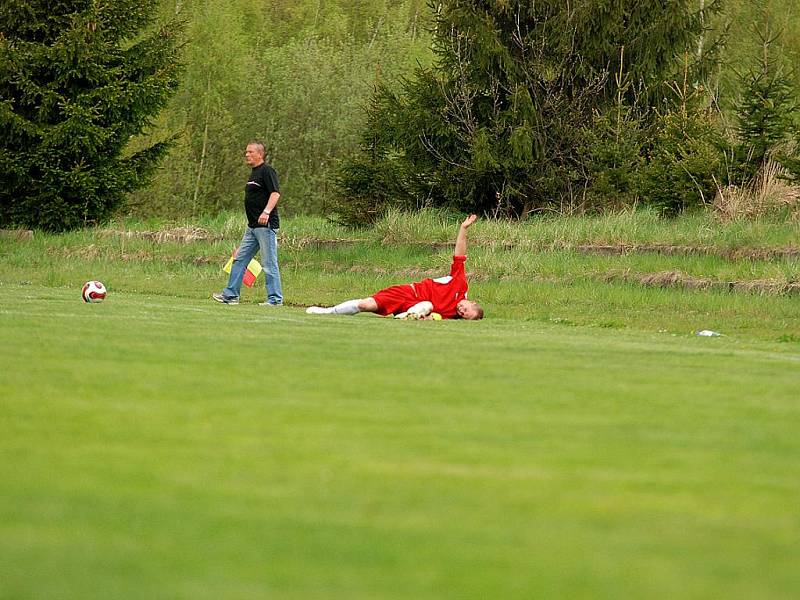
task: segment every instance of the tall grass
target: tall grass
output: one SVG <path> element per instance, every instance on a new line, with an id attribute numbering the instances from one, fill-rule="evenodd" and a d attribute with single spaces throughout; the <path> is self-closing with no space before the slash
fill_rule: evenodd
<path id="1" fill-rule="evenodd" d="M 796 223 L 800 218 L 800 190 L 786 180 L 787 173 L 776 161 L 770 161 L 763 168 L 756 179 L 748 186 L 741 187 L 731 186 L 719 190 L 714 201 L 714 210 L 724 221 L 762 219 L 767 216 L 774 218 L 784 217 Z"/>
<path id="2" fill-rule="evenodd" d="M 509 247 L 542 250 L 568 248 L 584 245 L 657 245 L 688 246 L 723 252 L 738 249 L 781 249 L 798 245 L 800 238 L 800 221 L 787 218 L 785 214 L 772 211 L 749 218 L 721 218 L 710 212 L 687 213 L 675 218 L 664 218 L 654 210 L 640 209 L 593 215 L 569 216 L 539 215 L 520 222 L 503 220 L 483 219 L 470 229 L 469 240 L 472 245 L 493 248 Z M 391 211 L 371 228 L 353 229 L 321 216 L 294 216 L 282 219 L 281 238 L 286 244 L 300 244 L 313 240 L 330 240 L 368 242 L 392 246 L 408 244 L 448 244 L 454 241 L 458 225 L 465 215 L 441 210 L 424 210 L 413 212 Z M 150 231 L 185 227 L 200 228 L 211 237 L 237 242 L 243 232 L 244 220 L 240 211 L 233 211 L 193 220 L 142 219 L 130 218 L 113 221 L 105 227 L 74 232 L 59 239 L 68 243 L 92 239 L 106 231 Z"/>
<path id="3" fill-rule="evenodd" d="M 800 239 L 800 222 L 787 220 L 775 215 L 768 215 L 755 219 L 720 220 L 711 213 L 702 212 L 687 214 L 671 219 L 663 218 L 653 210 L 630 210 L 599 215 L 567 216 L 536 216 L 519 223 L 502 220 L 483 220 L 470 230 L 470 243 L 487 247 L 510 246 L 535 249 L 543 249 L 590 244 L 647 244 L 701 246 L 725 250 L 750 247 L 757 248 L 777 248 L 797 244 Z M 415 213 L 392 211 L 370 231 L 372 240 L 389 243 L 440 242 L 452 241 L 458 223 L 462 216 L 438 211 L 422 211 Z"/>

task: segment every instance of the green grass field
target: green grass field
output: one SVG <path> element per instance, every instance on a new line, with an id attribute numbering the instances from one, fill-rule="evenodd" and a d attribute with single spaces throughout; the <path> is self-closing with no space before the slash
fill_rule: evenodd
<path id="1" fill-rule="evenodd" d="M 300 308 L 265 309 L 252 304 L 228 307 L 201 300 L 114 291 L 103 304 L 83 305 L 74 289 L 0 284 L 0 596 L 6 598 L 794 598 L 800 588 L 800 376 L 798 345 L 735 337 L 701 338 L 628 329 L 577 327 L 502 317 L 478 322 L 399 322 L 366 315 L 349 318 L 307 317 Z"/>
<path id="2" fill-rule="evenodd" d="M 352 233 L 320 220 L 287 219 L 282 235 L 281 264 L 288 307 L 260 308 L 264 288 L 245 289 L 241 306 L 219 306 L 208 297 L 225 283 L 221 266 L 242 232 L 239 214 L 203 223 L 207 240 L 163 243 L 118 233 L 127 224 L 57 236 L 38 233 L 30 240 L 0 239 L 0 598 L 214 598 L 734 598 L 797 598 L 800 576 L 800 295 L 655 287 L 637 283 L 645 274 L 674 271 L 718 282 L 800 282 L 800 259 L 769 252 L 796 247 L 800 224 L 779 222 L 717 224 L 701 216 L 663 222 L 646 213 L 508 224 L 480 221 L 470 231 L 471 296 L 485 303 L 488 318 L 480 322 L 400 322 L 368 315 L 340 318 L 307 316 L 302 307 L 366 294 L 386 285 L 446 271 L 451 250 L 435 245 L 451 238 L 455 221 L 437 213 L 390 215 L 373 229 Z M 583 243 L 683 244 L 707 248 L 707 253 L 587 255 L 575 247 Z M 103 280 L 111 292 L 106 302 L 88 306 L 79 300 L 80 285 L 91 277 Z M 697 329 L 718 329 L 724 337 L 696 338 Z M 134 223 L 128 231 L 162 227 Z M 322 247 L 314 239 L 346 241 Z"/>

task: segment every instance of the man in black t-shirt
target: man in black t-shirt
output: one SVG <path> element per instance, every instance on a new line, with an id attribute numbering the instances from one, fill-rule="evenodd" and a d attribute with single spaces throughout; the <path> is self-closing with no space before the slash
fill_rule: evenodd
<path id="1" fill-rule="evenodd" d="M 234 260 L 227 286 L 222 292 L 211 294 L 214 300 L 227 304 L 238 304 L 243 276 L 250 261 L 260 249 L 261 253 L 261 264 L 264 270 L 267 299 L 262 305 L 283 305 L 282 289 L 277 256 L 277 231 L 280 222 L 277 206 L 280 196 L 278 180 L 275 170 L 264 162 L 265 150 L 263 143 L 251 140 L 246 147 L 245 160 L 252 170 L 245 188 L 245 210 L 248 223 Z"/>

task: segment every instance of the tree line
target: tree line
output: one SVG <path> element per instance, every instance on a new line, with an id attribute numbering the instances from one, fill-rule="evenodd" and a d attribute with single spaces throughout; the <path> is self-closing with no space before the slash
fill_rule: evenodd
<path id="1" fill-rule="evenodd" d="M 520 218 L 542 211 L 582 211 L 648 205 L 668 215 L 712 204 L 724 189 L 757 185 L 767 171 L 794 180 L 798 177 L 797 89 L 781 46 L 784 34 L 767 2 L 755 2 L 751 32 L 755 52 L 727 72 L 723 58 L 729 35 L 721 2 L 691 0 L 622 2 L 610 0 L 562 4 L 498 1 L 437 3 L 432 45 L 437 59 L 398 86 L 381 84 L 372 96 L 359 153 L 345 160 L 340 182 L 350 200 L 339 212 L 348 223 L 367 223 L 393 205 L 411 209 L 424 206 L 456 208 L 496 216 Z"/>
<path id="2" fill-rule="evenodd" d="M 101 221 L 120 209 L 137 215 L 192 219 L 240 206 L 243 144 L 250 138 L 262 139 L 281 178 L 285 212 L 326 214 L 353 224 L 368 223 L 389 207 L 439 206 L 517 218 L 541 211 L 597 210 L 648 203 L 669 214 L 708 203 L 722 187 L 750 185 L 768 163 L 778 163 L 787 179 L 797 174 L 797 73 L 790 68 L 800 48 L 797 30 L 789 26 L 797 0 L 677 0 L 594 0 L 577 4 L 494 0 L 156 0 L 141 2 L 62 2 L 55 8 L 42 0 L 8 0 L 0 9 L 0 223 L 61 230 Z"/>

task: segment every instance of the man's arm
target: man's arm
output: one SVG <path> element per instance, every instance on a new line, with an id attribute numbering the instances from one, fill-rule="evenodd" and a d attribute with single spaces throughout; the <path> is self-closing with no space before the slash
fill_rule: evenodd
<path id="1" fill-rule="evenodd" d="M 471 214 L 461 223 L 455 244 L 454 255 L 457 256 L 462 256 L 466 255 L 467 243 L 466 239 L 467 237 L 467 230 L 478 218 L 476 214 Z"/>
<path id="2" fill-rule="evenodd" d="M 259 216 L 258 220 L 259 224 L 264 225 L 268 222 L 270 214 L 278 202 L 280 195 L 278 192 L 272 192 L 269 197 L 267 204 L 263 212 Z"/>

